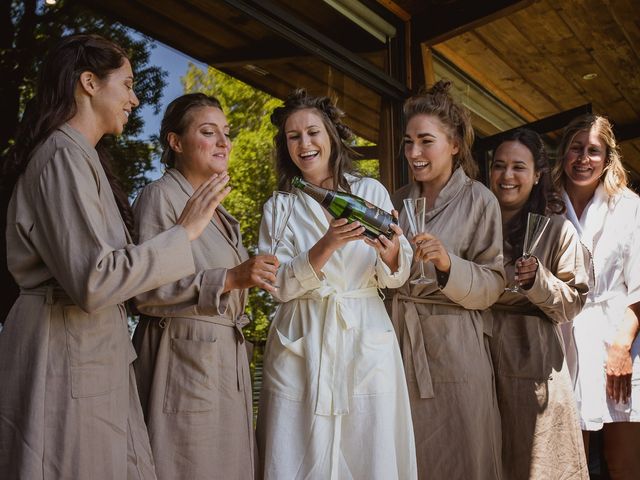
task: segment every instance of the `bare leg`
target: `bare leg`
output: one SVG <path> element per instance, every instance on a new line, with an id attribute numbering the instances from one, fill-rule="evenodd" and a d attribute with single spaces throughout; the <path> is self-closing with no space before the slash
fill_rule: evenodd
<path id="1" fill-rule="evenodd" d="M 588 431 L 582 430 L 582 435 L 585 452 L 586 459 L 587 463 L 587 466 L 589 463 L 589 438 L 590 432 Z"/>
<path id="2" fill-rule="evenodd" d="M 640 479 L 640 423 L 636 422 L 616 422 L 605 424 L 603 430 L 604 455 L 607 463 L 611 479 L 614 480 L 636 480 Z"/>

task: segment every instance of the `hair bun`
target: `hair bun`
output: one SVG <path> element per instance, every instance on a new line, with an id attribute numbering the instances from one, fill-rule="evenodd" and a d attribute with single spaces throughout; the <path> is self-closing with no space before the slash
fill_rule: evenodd
<path id="1" fill-rule="evenodd" d="M 452 84 L 451 80 L 438 80 L 432 87 L 428 89 L 427 94 L 431 94 L 435 95 L 440 94 L 449 94 Z"/>

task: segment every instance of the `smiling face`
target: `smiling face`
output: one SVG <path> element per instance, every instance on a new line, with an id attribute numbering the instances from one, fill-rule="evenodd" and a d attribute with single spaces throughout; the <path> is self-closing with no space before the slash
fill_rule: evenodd
<path id="1" fill-rule="evenodd" d="M 97 88 L 92 100 L 93 107 L 99 126 L 99 130 L 104 134 L 112 134 L 117 135 L 121 134 L 133 109 L 139 105 L 139 101 L 133 90 L 133 83 L 134 81 L 132 69 L 129 61 L 125 58 L 122 66 L 108 74 L 105 78 L 101 79 L 96 78 Z"/>
<path id="2" fill-rule="evenodd" d="M 404 153 L 416 181 L 428 185 L 434 185 L 440 189 L 446 184 L 453 171 L 453 156 L 458 153 L 458 146 L 450 137 L 442 122 L 436 116 L 420 114 L 412 117 L 407 124 L 404 140 Z"/>
<path id="3" fill-rule="evenodd" d="M 219 108 L 208 106 L 195 107 L 186 114 L 189 116 L 187 125 L 181 136 L 172 131 L 168 135 L 169 145 L 175 153 L 176 159 L 175 163 L 176 167 L 195 188 L 201 184 L 215 173 L 220 173 L 227 170 L 229 155 L 231 148 L 231 142 L 229 138 L 229 127 L 225 115 Z"/>
<path id="4" fill-rule="evenodd" d="M 563 166 L 566 177 L 566 181 L 576 187 L 596 188 L 604 170 L 606 153 L 606 147 L 600 138 L 597 129 L 592 127 L 590 130 L 583 130 L 576 133 L 569 145 L 564 158 Z"/>
<path id="5" fill-rule="evenodd" d="M 304 109 L 293 112 L 287 119 L 284 127 L 289 155 L 291 159 L 300 170 L 306 180 L 319 185 L 330 176 L 331 141 L 321 115 L 314 109 Z"/>
<path id="6" fill-rule="evenodd" d="M 490 188 L 497 198 L 503 211 L 519 211 L 527 201 L 535 183 L 540 179 L 540 173 L 535 171 L 535 164 L 532 152 L 524 145 L 517 141 L 506 141 L 499 145 L 495 152 L 490 174 Z"/>

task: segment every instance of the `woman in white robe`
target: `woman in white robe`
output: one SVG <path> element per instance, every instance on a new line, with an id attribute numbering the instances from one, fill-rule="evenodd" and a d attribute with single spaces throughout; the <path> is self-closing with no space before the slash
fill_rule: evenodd
<path id="1" fill-rule="evenodd" d="M 603 450 L 612 480 L 640 479 L 640 339 L 638 335 L 640 312 L 640 198 L 627 187 L 627 176 L 622 164 L 611 125 L 606 118 L 591 114 L 576 118 L 566 127 L 558 148 L 558 162 L 554 170 L 554 180 L 562 190 L 567 208 L 566 216 L 574 225 L 583 243 L 591 253 L 593 262 L 590 281 L 590 289 L 584 309 L 573 321 L 573 329 L 565 335 L 571 370 L 575 373 L 575 391 L 587 454 L 589 450 L 589 431 L 603 430 Z"/>
<path id="2" fill-rule="evenodd" d="M 260 401 L 257 436 L 264 479 L 416 479 L 416 463 L 409 403 L 398 344 L 378 288 L 401 286 L 407 279 L 412 250 L 397 226 L 393 240 L 364 241 L 360 224 L 331 219 L 323 208 L 305 193 L 295 189 L 298 198 L 276 254 L 280 262 L 275 298 L 280 302 L 270 330 L 264 360 L 263 386 Z M 282 189 L 290 189 L 291 178 L 297 174 L 309 181 L 327 188 L 347 190 L 388 211 L 393 210 L 388 193 L 376 180 L 348 175 L 350 164 L 348 152 L 342 141 L 350 136 L 350 130 L 340 122 L 341 112 L 326 98 L 308 97 L 304 91 L 295 91 L 271 117 L 278 129 L 276 140 L 278 170 Z M 270 200 L 265 206 L 260 235 L 260 250 L 267 252 L 271 244 L 270 228 L 273 205 Z"/>

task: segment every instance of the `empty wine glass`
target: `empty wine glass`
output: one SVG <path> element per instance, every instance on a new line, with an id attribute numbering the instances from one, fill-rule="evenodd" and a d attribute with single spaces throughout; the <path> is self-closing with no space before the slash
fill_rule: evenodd
<path id="1" fill-rule="evenodd" d="M 273 202 L 271 237 L 271 245 L 270 254 L 274 255 L 282 238 L 285 227 L 287 224 L 297 197 L 294 193 L 279 191 L 274 191 L 272 196 Z"/>
<path id="2" fill-rule="evenodd" d="M 414 237 L 420 233 L 424 233 L 425 221 L 425 215 L 427 208 L 426 198 L 421 197 L 419 198 L 410 198 L 404 199 L 404 204 L 409 222 L 410 228 Z M 429 285 L 434 283 L 435 281 L 426 277 L 424 271 L 424 262 L 420 261 L 420 276 L 416 279 L 410 281 L 411 284 Z"/>
<path id="3" fill-rule="evenodd" d="M 534 250 L 541 238 L 543 233 L 549 222 L 550 218 L 543 215 L 532 213 L 528 213 L 527 224 L 524 238 L 522 259 L 526 260 L 531 257 Z M 506 287 L 505 291 L 516 293 L 523 292 L 517 283 L 512 286 Z"/>

